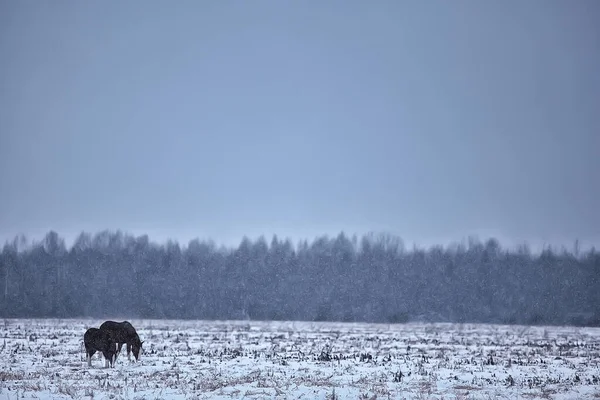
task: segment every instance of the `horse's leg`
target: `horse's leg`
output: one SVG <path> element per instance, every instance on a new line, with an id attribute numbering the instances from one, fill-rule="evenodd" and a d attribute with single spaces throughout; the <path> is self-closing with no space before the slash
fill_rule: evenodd
<path id="1" fill-rule="evenodd" d="M 128 342 L 127 345 L 127 351 L 128 361 L 131 361 L 131 347 L 132 347 L 131 343 Z"/>
<path id="2" fill-rule="evenodd" d="M 111 360 L 110 360 L 113 367 L 113 369 L 116 362 L 117 356 L 117 344 L 114 343 L 110 346 L 109 351 L 109 352 L 111 356 Z"/>
<path id="3" fill-rule="evenodd" d="M 95 353 L 95 350 L 91 349 L 90 350 L 86 350 L 87 359 L 88 363 L 88 366 L 91 367 L 91 363 L 92 357 Z"/>
<path id="4" fill-rule="evenodd" d="M 114 362 L 113 364 L 114 359 L 114 355 L 109 352 L 111 351 L 105 351 L 103 353 L 105 360 L 105 368 L 111 367 L 114 366 Z"/>
<path id="5" fill-rule="evenodd" d="M 122 350 L 123 343 L 119 343 L 118 346 L 118 347 L 114 356 L 115 361 L 116 363 L 117 355 L 120 354 L 121 348 Z"/>

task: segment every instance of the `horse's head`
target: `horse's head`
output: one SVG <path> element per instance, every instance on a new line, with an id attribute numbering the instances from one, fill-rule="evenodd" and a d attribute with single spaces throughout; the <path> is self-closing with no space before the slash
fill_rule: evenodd
<path id="1" fill-rule="evenodd" d="M 143 341 L 139 341 L 141 340 L 138 338 L 137 338 L 132 345 L 132 351 L 134 356 L 137 362 L 139 359 L 140 351 L 142 348 Z"/>

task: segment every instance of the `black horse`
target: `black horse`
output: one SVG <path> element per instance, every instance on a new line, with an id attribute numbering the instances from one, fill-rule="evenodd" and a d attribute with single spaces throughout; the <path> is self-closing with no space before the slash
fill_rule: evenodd
<path id="1" fill-rule="evenodd" d="M 124 343 L 127 343 L 127 352 L 128 360 L 130 360 L 130 354 L 133 350 L 134 358 L 138 361 L 141 348 L 143 343 L 140 339 L 134 327 L 127 321 L 120 322 L 110 321 L 106 321 L 100 325 L 100 330 L 110 333 L 114 341 L 118 346 L 116 353 L 119 354 Z"/>
<path id="2" fill-rule="evenodd" d="M 84 335 L 84 343 L 86 351 L 86 358 L 89 366 L 91 366 L 91 360 L 96 351 L 102 352 L 105 359 L 105 368 L 109 367 L 109 365 L 114 368 L 114 363 L 116 359 L 116 343 L 113 339 L 108 331 L 103 331 L 96 328 L 89 328 Z"/>

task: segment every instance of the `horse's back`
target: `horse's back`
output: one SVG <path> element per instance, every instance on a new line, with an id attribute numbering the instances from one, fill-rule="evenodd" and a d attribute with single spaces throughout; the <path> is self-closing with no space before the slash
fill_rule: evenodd
<path id="1" fill-rule="evenodd" d="M 93 347 L 99 349 L 104 349 L 108 348 L 112 340 L 110 334 L 106 331 L 101 330 L 97 328 L 89 328 L 84 334 L 84 344 L 86 347 Z"/>
<path id="2" fill-rule="evenodd" d="M 93 329 L 97 329 L 95 328 L 88 328 L 84 334 L 84 342 L 85 344 L 89 343 L 91 339 L 94 334 L 94 333 Z"/>
<path id="3" fill-rule="evenodd" d="M 108 320 L 110 321 L 106 321 L 100 325 L 100 329 L 104 329 L 104 330 L 108 329 L 113 330 L 124 330 L 131 331 L 135 332 L 135 328 L 132 326 L 130 322 L 126 321 L 120 322 L 112 321 Z"/>
<path id="4" fill-rule="evenodd" d="M 120 322 L 110 321 L 106 321 L 100 325 L 100 330 L 109 331 L 114 332 L 119 339 L 119 341 L 128 341 L 131 339 L 138 337 L 137 333 L 134 327 L 127 321 Z"/>
<path id="5" fill-rule="evenodd" d="M 114 321 L 110 321 L 110 320 L 102 323 L 99 328 L 101 330 L 116 330 L 121 329 L 121 327 L 123 323 L 121 323 Z"/>
<path id="6" fill-rule="evenodd" d="M 84 342 L 90 342 L 97 338 L 101 335 L 101 330 L 97 328 L 88 328 L 84 334 Z"/>

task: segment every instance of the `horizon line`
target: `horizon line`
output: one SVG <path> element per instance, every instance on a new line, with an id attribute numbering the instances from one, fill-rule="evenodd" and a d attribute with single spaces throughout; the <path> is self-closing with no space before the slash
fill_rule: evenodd
<path id="1" fill-rule="evenodd" d="M 561 250 L 576 253 L 583 253 L 596 250 L 599 240 L 582 240 L 574 237 L 568 245 L 563 241 L 559 242 L 540 239 L 535 240 L 527 239 L 508 239 L 502 235 L 484 234 L 476 232 L 459 235 L 460 239 L 453 238 L 426 240 L 407 240 L 401 235 L 384 229 L 361 232 L 350 232 L 341 228 L 336 233 L 328 232 L 310 235 L 284 235 L 276 233 L 261 233 L 237 235 L 237 239 L 230 237 L 225 240 L 219 240 L 209 236 L 193 235 L 166 235 L 155 232 L 142 230 L 117 228 L 105 228 L 94 230 L 81 229 L 76 233 L 61 234 L 58 230 L 48 229 L 42 234 L 27 234 L 23 232 L 11 235 L 6 233 L 0 235 L 4 246 L 12 244 L 16 240 L 24 247 L 32 246 L 41 243 L 49 233 L 55 232 L 64 243 L 67 249 L 72 248 L 77 238 L 82 234 L 88 234 L 92 238 L 102 233 L 116 234 L 120 233 L 125 237 L 137 238 L 147 236 L 150 243 L 157 245 L 165 245 L 171 242 L 176 244 L 183 248 L 188 247 L 191 242 L 210 243 L 216 248 L 236 249 L 246 239 L 253 243 L 263 239 L 269 244 L 275 237 L 281 242 L 288 241 L 295 247 L 304 242 L 310 244 L 322 238 L 334 239 L 342 234 L 351 241 L 355 238 L 359 240 L 370 236 L 376 239 L 385 237 L 397 240 L 403 249 L 409 251 L 416 249 L 423 250 L 441 247 L 445 249 L 458 246 L 468 247 L 470 240 L 483 245 L 493 239 L 502 250 L 517 250 L 525 248 L 534 255 L 548 249 L 552 251 Z"/>

